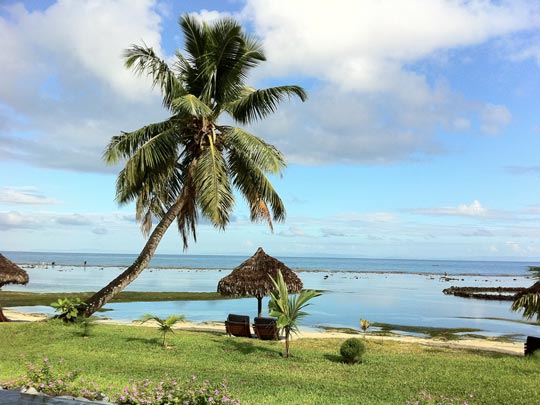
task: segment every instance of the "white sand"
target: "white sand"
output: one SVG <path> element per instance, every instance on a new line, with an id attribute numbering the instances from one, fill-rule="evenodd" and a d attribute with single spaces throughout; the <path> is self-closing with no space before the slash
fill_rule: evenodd
<path id="1" fill-rule="evenodd" d="M 391 341 L 419 344 L 426 346 L 432 346 L 445 347 L 457 349 L 466 349 L 488 351 L 517 355 L 523 355 L 524 348 L 523 343 L 517 342 L 504 342 L 485 339 L 467 339 L 451 341 L 440 340 L 431 338 L 424 338 L 398 335 L 394 336 L 383 336 L 371 335 L 367 332 L 366 339 L 380 342 Z M 174 329 L 198 331 L 206 331 L 221 332 L 225 333 L 224 322 L 209 322 L 203 323 L 181 322 L 176 325 Z M 292 339 L 296 339 L 315 338 L 313 339 L 328 338 L 345 339 L 356 336 L 360 337 L 362 334 L 355 335 L 353 334 L 334 331 L 301 331 L 299 335 L 295 335 Z M 38 321 L 47 319 L 47 315 L 36 313 L 25 313 L 4 309 L 4 314 L 10 319 L 14 321 Z M 140 322 L 123 322 L 108 320 L 99 320 L 98 323 L 140 326 Z M 151 327 L 153 322 L 148 322 L 144 324 Z"/>

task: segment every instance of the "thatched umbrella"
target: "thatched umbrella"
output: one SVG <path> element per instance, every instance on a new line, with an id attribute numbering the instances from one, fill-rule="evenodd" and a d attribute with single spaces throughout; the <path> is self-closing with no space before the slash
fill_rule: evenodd
<path id="1" fill-rule="evenodd" d="M 0 289 L 3 285 L 10 284 L 24 284 L 28 283 L 29 279 L 28 273 L 9 260 L 0 253 Z M 9 321 L 2 312 L 2 308 L 0 306 L 0 322 Z"/>
<path id="2" fill-rule="evenodd" d="M 217 291 L 223 295 L 238 296 L 253 296 L 257 298 L 258 302 L 258 316 L 262 316 L 262 299 L 275 289 L 269 276 L 276 280 L 278 270 L 281 271 L 289 293 L 299 293 L 303 288 L 303 284 L 299 277 L 289 268 L 282 262 L 268 255 L 259 247 L 255 254 L 237 267 L 227 276 L 220 280 L 217 287 Z"/>
<path id="3" fill-rule="evenodd" d="M 517 311 L 524 308 L 523 316 L 528 319 L 529 319 L 536 315 L 538 321 L 540 321 L 540 281 L 538 281 L 530 287 L 516 294 L 512 306 L 512 310 Z"/>

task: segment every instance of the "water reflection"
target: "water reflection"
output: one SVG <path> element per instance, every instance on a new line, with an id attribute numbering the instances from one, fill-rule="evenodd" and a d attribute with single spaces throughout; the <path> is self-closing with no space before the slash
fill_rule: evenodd
<path id="1" fill-rule="evenodd" d="M 533 281 L 525 276 L 461 276 L 449 282 L 442 282 L 438 276 L 411 274 L 335 273 L 315 272 L 300 272 L 305 288 L 326 291 L 323 295 L 313 300 L 307 310 L 309 314 L 302 323 L 310 328 L 322 325 L 359 329 L 359 319 L 363 318 L 373 322 L 405 325 L 455 328 L 461 327 L 482 329 L 487 334 L 514 334 L 531 335 L 538 334 L 540 327 L 506 320 L 494 320 L 485 318 L 501 318 L 517 321 L 521 320 L 520 315 L 510 310 L 510 302 L 466 299 L 442 294 L 443 289 L 452 286 L 485 286 L 528 287 Z M 257 301 L 253 298 L 212 301 L 160 302 L 114 303 L 106 306 L 110 311 L 101 315 L 117 320 L 128 321 L 136 319 L 147 313 L 165 317 L 172 314 L 183 314 L 191 321 L 197 322 L 212 321 L 223 321 L 229 313 L 240 313 L 256 317 Z M 28 286 L 8 286 L 5 290 L 49 292 L 96 291 L 105 285 L 124 269 L 118 268 L 102 269 L 89 266 L 85 269 L 58 265 L 55 269 L 28 268 L 30 279 Z M 230 272 L 225 270 L 170 270 L 147 270 L 125 290 L 134 291 L 215 291 L 218 281 Z M 17 309 L 33 312 L 53 312 L 49 307 L 18 307 Z M 263 308 L 267 308 L 268 299 L 264 299 Z"/>

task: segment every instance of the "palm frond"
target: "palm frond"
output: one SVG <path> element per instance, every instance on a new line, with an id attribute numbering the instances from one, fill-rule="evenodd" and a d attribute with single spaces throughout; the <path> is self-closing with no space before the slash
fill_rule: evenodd
<path id="1" fill-rule="evenodd" d="M 196 230 L 196 225 L 198 221 L 197 196 L 197 191 L 194 184 L 192 175 L 193 167 L 188 168 L 190 169 L 186 169 L 186 175 L 181 192 L 178 198 L 182 203 L 181 208 L 176 220 L 177 222 L 177 227 L 183 241 L 183 248 L 185 251 L 188 247 L 190 234 L 196 243 L 197 239 Z"/>
<path id="2" fill-rule="evenodd" d="M 321 293 L 313 290 L 306 290 L 302 291 L 296 296 L 289 297 L 286 284 L 280 271 L 278 271 L 276 279 L 270 278 L 275 288 L 274 292 L 270 294 L 270 300 L 269 305 L 270 315 L 278 318 L 278 327 L 284 329 L 290 333 L 298 333 L 299 329 L 299 322 L 307 313 L 302 310 L 309 305 L 308 301 L 321 295 Z"/>
<path id="3" fill-rule="evenodd" d="M 206 28 L 203 22 L 193 15 L 186 14 L 180 17 L 179 20 L 179 24 L 183 33 L 185 42 L 184 48 L 193 59 L 199 58 L 207 53 L 207 36 Z"/>
<path id="4" fill-rule="evenodd" d="M 178 322 L 182 322 L 185 321 L 185 316 L 183 315 L 171 315 L 165 320 L 164 324 L 170 328 L 171 327 Z"/>
<path id="5" fill-rule="evenodd" d="M 307 98 L 307 94 L 301 86 L 289 85 L 287 86 L 281 86 L 257 90 L 250 88 L 245 88 L 243 96 L 223 107 L 236 121 L 242 124 L 248 124 L 264 118 L 270 115 L 276 111 L 279 104 L 286 98 L 297 96 L 304 102 Z"/>
<path id="6" fill-rule="evenodd" d="M 284 156 L 277 148 L 243 129 L 238 127 L 223 126 L 219 127 L 223 133 L 225 143 L 236 151 L 241 153 L 244 157 L 250 160 L 262 170 L 265 172 L 273 174 L 280 174 L 286 166 L 286 161 Z"/>
<path id="7" fill-rule="evenodd" d="M 159 87 L 161 91 L 163 99 L 163 104 L 166 108 L 170 108 L 172 100 L 186 93 L 182 83 L 176 77 L 165 61 L 157 57 L 153 49 L 146 46 L 133 45 L 124 52 L 125 66 L 130 69 L 133 69 L 135 73 L 140 75 L 145 74 L 151 78 L 153 87 Z"/>
<path id="8" fill-rule="evenodd" d="M 286 211 L 283 202 L 263 171 L 247 156 L 243 152 L 236 149 L 231 149 L 228 157 L 229 167 L 233 182 L 234 187 L 239 190 L 248 203 L 252 221 L 267 220 L 272 229 L 271 217 L 268 208 L 268 204 L 271 208 L 273 219 L 278 222 L 282 222 L 286 216 Z"/>
<path id="9" fill-rule="evenodd" d="M 187 94 L 177 98 L 172 101 L 171 105 L 176 114 L 187 114 L 199 118 L 209 118 L 212 114 L 212 109 L 198 98 L 191 94 Z"/>
<path id="10" fill-rule="evenodd" d="M 513 311 L 518 311 L 523 310 L 523 318 L 530 319 L 536 316 L 536 321 L 540 323 L 540 293 L 531 293 L 529 294 L 525 294 L 513 302 L 512 307 L 511 307 Z"/>
<path id="11" fill-rule="evenodd" d="M 214 226 L 224 230 L 229 220 L 229 215 L 234 204 L 234 197 L 230 185 L 226 162 L 221 152 L 213 141 L 212 135 L 207 135 L 208 144 L 202 152 L 195 167 L 193 179 L 197 193 L 197 200 L 200 206 L 201 211 L 204 216 L 210 219 Z"/>
<path id="12" fill-rule="evenodd" d="M 147 125 L 137 130 L 130 132 L 124 132 L 120 135 L 112 137 L 103 154 L 103 158 L 106 163 L 111 164 L 117 163 L 119 160 L 129 158 L 141 147 L 147 142 L 153 138 L 167 131 L 169 131 L 176 126 L 175 120 L 172 117 L 164 121 Z"/>
<path id="13" fill-rule="evenodd" d="M 139 321 L 141 324 L 149 321 L 152 320 L 156 321 L 158 324 L 162 324 L 164 321 L 164 320 L 155 315 L 149 314 L 144 314 L 139 320 Z"/>

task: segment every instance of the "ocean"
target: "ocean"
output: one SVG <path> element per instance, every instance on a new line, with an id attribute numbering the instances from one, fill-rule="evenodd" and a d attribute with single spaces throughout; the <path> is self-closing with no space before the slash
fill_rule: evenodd
<path id="1" fill-rule="evenodd" d="M 527 266 L 536 264 L 523 262 L 419 260 L 293 257 L 276 257 L 298 273 L 307 289 L 323 290 L 325 294 L 313 300 L 302 323 L 303 328 L 316 329 L 325 326 L 359 329 L 359 320 L 363 318 L 373 322 L 410 326 L 423 326 L 447 328 L 473 328 L 478 330 L 477 334 L 488 336 L 512 335 L 519 339 L 540 333 L 540 326 L 523 323 L 520 314 L 510 311 L 510 301 L 491 301 L 467 299 L 443 294 L 442 290 L 451 286 L 528 287 L 534 283 Z M 38 292 L 57 292 L 66 295 L 70 292 L 99 290 L 132 263 L 137 255 L 115 254 L 16 252 L 2 252 L 7 257 L 29 272 L 30 281 L 27 286 L 7 285 L 3 290 Z M 249 256 L 156 255 L 148 268 L 125 290 L 141 291 L 216 291 L 218 281 Z M 108 304 L 104 317 L 128 322 L 148 313 L 164 317 L 173 314 L 182 314 L 192 322 L 223 321 L 229 313 L 238 313 L 256 317 L 257 302 L 255 298 L 241 298 L 231 300 L 179 302 L 145 302 Z M 30 312 L 54 313 L 50 306 L 16 307 L 12 309 Z M 445 282 L 444 273 L 450 280 Z"/>
<path id="2" fill-rule="evenodd" d="M 318 271 L 351 271 L 360 272 L 417 273 L 463 275 L 527 275 L 528 266 L 536 263 L 509 261 L 462 261 L 440 260 L 415 260 L 325 257 L 283 257 L 275 256 L 293 270 Z M 83 266 L 86 261 L 87 266 L 113 267 L 118 266 L 129 266 L 138 256 L 134 254 L 65 253 L 34 252 L 5 252 L 6 257 L 19 264 L 48 264 L 55 263 L 61 265 Z M 233 269 L 250 256 L 194 255 L 172 255 L 156 254 L 153 258 L 149 267 L 158 268 L 201 269 Z"/>

